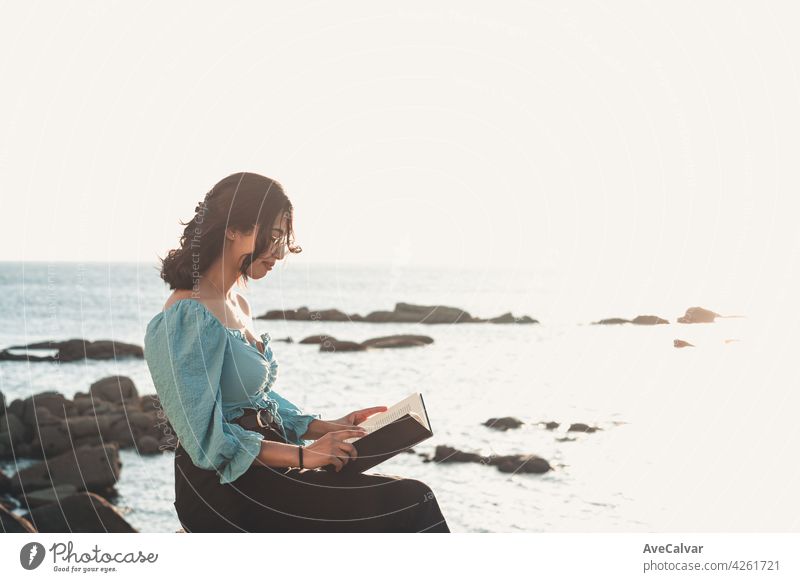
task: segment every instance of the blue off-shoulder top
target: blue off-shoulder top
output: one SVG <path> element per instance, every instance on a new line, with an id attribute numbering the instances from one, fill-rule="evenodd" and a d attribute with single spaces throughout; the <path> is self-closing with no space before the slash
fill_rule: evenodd
<path id="1" fill-rule="evenodd" d="M 288 441 L 295 444 L 307 444 L 300 438 L 317 415 L 305 414 L 300 408 L 278 394 L 272 387 L 276 379 L 278 365 L 273 355 L 268 332 L 260 335 L 264 350 L 250 343 L 242 331 L 228 328 L 200 302 L 193 299 L 181 299 L 157 315 L 148 323 L 144 343 L 144 355 L 162 406 L 182 446 L 196 466 L 217 472 L 222 484 L 233 482 L 249 469 L 260 450 L 263 437 L 260 433 L 247 430 L 232 421 L 244 414 L 244 408 L 269 408 L 278 424 L 282 426 Z"/>

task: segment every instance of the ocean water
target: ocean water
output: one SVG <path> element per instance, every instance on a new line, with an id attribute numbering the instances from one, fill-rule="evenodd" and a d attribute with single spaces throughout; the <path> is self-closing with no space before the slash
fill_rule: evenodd
<path id="1" fill-rule="evenodd" d="M 458 306 L 484 318 L 508 311 L 538 318 L 542 324 L 513 326 L 482 324 L 436 325 L 255 321 L 258 332 L 269 331 L 273 338 L 327 333 L 341 339 L 359 340 L 396 333 L 423 333 L 436 341 L 423 348 L 352 353 L 319 353 L 314 346 L 274 343 L 280 368 L 276 389 L 311 412 L 334 418 L 360 407 L 393 403 L 413 391 L 423 392 L 436 436 L 416 448 L 431 454 L 438 443 L 486 454 L 534 453 L 548 459 L 556 469 L 544 475 L 503 474 L 486 465 L 423 463 L 419 456 L 402 454 L 380 466 L 380 471 L 424 480 L 433 488 L 453 532 L 800 531 L 800 471 L 795 459 L 800 436 L 798 419 L 800 377 L 794 359 L 798 319 L 785 292 L 764 303 L 751 293 L 723 294 L 708 308 L 747 317 L 718 320 L 712 325 L 591 326 L 591 320 L 653 312 L 673 321 L 691 304 L 683 296 L 627 296 L 615 289 L 595 294 L 590 286 L 567 286 L 559 273 L 536 273 L 523 270 L 441 269 L 407 266 L 316 266 L 299 263 L 283 267 L 245 290 L 256 312 L 304 306 L 362 313 L 391 308 L 397 301 Z M 113 339 L 141 344 L 147 322 L 161 307 L 168 293 L 152 264 L 0 263 L 0 347 L 48 339 Z M 172 453 L 143 458 L 125 450 L 117 504 L 135 527 L 148 532 L 174 532 L 179 526 L 174 510 Z M 44 390 L 58 390 L 69 396 L 108 374 L 132 376 L 141 394 L 154 392 L 144 360 L 122 360 L 114 362 L 87 361 L 61 364 L 0 362 L 0 389 L 9 401 Z M 517 431 L 497 432 L 480 425 L 486 418 L 511 415 L 527 423 Z M 564 427 L 580 421 L 603 429 L 593 434 L 565 434 Z M 537 423 L 554 420 L 563 423 L 560 430 L 550 432 Z M 694 348 L 676 349 L 671 345 L 677 337 L 694 343 Z"/>

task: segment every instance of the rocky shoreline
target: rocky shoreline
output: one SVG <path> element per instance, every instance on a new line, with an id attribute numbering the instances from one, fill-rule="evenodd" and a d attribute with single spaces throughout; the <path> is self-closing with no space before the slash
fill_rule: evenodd
<path id="1" fill-rule="evenodd" d="M 112 376 L 94 382 L 87 393 L 78 392 L 71 400 L 52 390 L 7 403 L 0 392 L 0 460 L 39 459 L 36 463 L 9 476 L 0 472 L 0 524 L 5 532 L 136 532 L 113 504 L 117 496 L 116 485 L 121 477 L 120 449 L 131 448 L 143 456 L 176 449 L 177 440 L 156 395 L 140 396 L 132 380 L 123 376 Z M 501 472 L 542 474 L 554 469 L 547 460 L 533 454 L 485 455 L 461 451 L 447 445 L 438 445 L 433 455 L 418 454 L 424 461 L 444 464 L 473 462 L 497 468 Z M 526 424 L 514 417 L 490 418 L 483 425 L 496 430 L 513 430 Z M 569 429 L 592 433 L 595 428 L 573 423 Z M 546 429 L 558 428 L 559 423 L 545 424 Z"/>
<path id="2" fill-rule="evenodd" d="M 71 339 L 63 341 L 56 341 L 52 340 L 16 346 L 11 346 L 0 351 L 0 361 L 60 362 L 71 362 L 89 359 L 105 360 L 123 358 L 131 358 L 144 359 L 143 348 L 137 345 L 110 340 L 91 341 L 83 339 Z M 49 352 L 55 351 L 55 355 L 37 355 L 37 352 Z M 25 354 L 16 354 L 11 351 L 25 351 Z"/>
<path id="3" fill-rule="evenodd" d="M 384 323 L 412 323 L 435 324 L 471 323 L 518 324 L 535 324 L 540 322 L 526 315 L 515 317 L 510 311 L 497 317 L 486 319 L 472 316 L 469 312 L 459 308 L 439 305 L 433 306 L 425 306 L 406 303 L 396 303 L 394 311 L 375 311 L 363 316 L 359 314 L 348 314 L 337 309 L 323 309 L 313 310 L 305 307 L 289 310 L 271 310 L 255 318 L 263 320 L 353 322 Z"/>
<path id="4" fill-rule="evenodd" d="M 0 473 L 0 520 L 6 531 L 73 532 L 136 532 L 111 504 L 117 495 L 115 486 L 121 475 L 120 449 L 132 448 L 142 455 L 157 454 L 165 450 L 173 450 L 178 443 L 156 395 L 139 396 L 132 379 L 121 376 L 110 376 L 92 384 L 88 393 L 77 393 L 71 400 L 56 392 L 50 391 L 15 400 L 6 406 L 5 399 L 0 392 L 0 460 L 41 459 L 37 463 L 10 476 Z M 21 517 L 13 510 L 25 512 Z"/>

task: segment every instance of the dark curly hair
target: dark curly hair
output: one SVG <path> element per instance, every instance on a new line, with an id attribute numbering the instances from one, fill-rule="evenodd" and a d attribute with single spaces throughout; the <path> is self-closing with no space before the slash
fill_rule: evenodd
<path id="1" fill-rule="evenodd" d="M 195 282 L 210 264 L 219 257 L 222 252 L 227 228 L 250 234 L 258 223 L 259 229 L 253 253 L 246 256 L 239 269 L 244 281 L 248 279 L 246 273 L 253 260 L 267 251 L 271 243 L 271 229 L 278 216 L 284 213 L 288 216 L 286 239 L 289 252 L 297 253 L 303 250 L 295 244 L 292 225 L 293 207 L 282 187 L 277 181 L 255 173 L 241 172 L 225 177 L 213 187 L 195 209 L 195 216 L 188 222 L 180 222 L 186 227 L 180 239 L 179 248 L 171 250 L 161 261 L 161 278 L 173 289 L 192 289 Z"/>

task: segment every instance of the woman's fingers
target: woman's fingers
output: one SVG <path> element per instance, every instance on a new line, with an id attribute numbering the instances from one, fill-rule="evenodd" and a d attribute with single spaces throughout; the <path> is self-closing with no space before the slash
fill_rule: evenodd
<path id="1" fill-rule="evenodd" d="M 375 413 L 380 412 L 388 411 L 388 407 L 384 406 L 375 406 L 377 407 L 372 407 L 359 410 L 358 413 L 362 413 L 368 416 Z"/>
<path id="2" fill-rule="evenodd" d="M 345 461 L 346 462 L 357 457 L 357 450 L 355 446 L 350 443 L 341 442 L 343 443 L 339 443 L 339 447 L 341 451 L 345 453 L 347 457 Z"/>
<path id="3" fill-rule="evenodd" d="M 356 424 L 362 422 L 369 417 L 377 413 L 387 411 L 389 407 L 383 406 L 377 406 L 359 410 L 353 413 L 355 418 Z"/>

